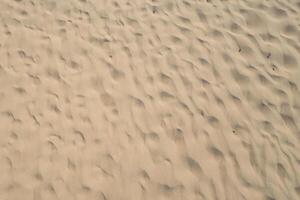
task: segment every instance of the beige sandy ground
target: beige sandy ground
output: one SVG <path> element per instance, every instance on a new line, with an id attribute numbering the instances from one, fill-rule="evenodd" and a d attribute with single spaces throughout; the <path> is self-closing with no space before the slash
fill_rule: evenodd
<path id="1" fill-rule="evenodd" d="M 212 199 L 229 200 L 295 200 L 300 198 L 300 2 L 296 0 L 209 0 L 151 0 L 0 0 L 0 200 L 184 200 Z"/>

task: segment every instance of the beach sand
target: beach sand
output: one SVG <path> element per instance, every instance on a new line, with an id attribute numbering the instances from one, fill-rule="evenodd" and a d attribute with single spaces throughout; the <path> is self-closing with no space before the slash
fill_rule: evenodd
<path id="1" fill-rule="evenodd" d="M 0 200 L 205 200 L 300 200 L 300 2 L 295 0 L 85 0 L 0 0 Z"/>

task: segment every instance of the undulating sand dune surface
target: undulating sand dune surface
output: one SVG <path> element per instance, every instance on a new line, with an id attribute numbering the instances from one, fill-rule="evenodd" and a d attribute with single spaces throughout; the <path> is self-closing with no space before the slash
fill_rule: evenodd
<path id="1" fill-rule="evenodd" d="M 80 0 L 0 0 L 0 200 L 246 200 L 300 200 L 300 2 L 295 0 Z"/>

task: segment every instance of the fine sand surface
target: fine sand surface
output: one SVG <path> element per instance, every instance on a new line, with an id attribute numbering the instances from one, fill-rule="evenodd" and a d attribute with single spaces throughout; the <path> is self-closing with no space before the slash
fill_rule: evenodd
<path id="1" fill-rule="evenodd" d="M 0 200 L 233 200 L 300 200 L 300 2 L 295 0 L 0 0 Z"/>

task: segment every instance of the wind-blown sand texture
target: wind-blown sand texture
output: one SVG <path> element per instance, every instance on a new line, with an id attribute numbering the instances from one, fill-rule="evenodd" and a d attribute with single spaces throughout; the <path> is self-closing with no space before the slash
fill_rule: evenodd
<path id="1" fill-rule="evenodd" d="M 294 0 L 126 0 L 0 0 L 0 200 L 227 200 L 300 200 L 300 6 L 300 1 Z"/>

